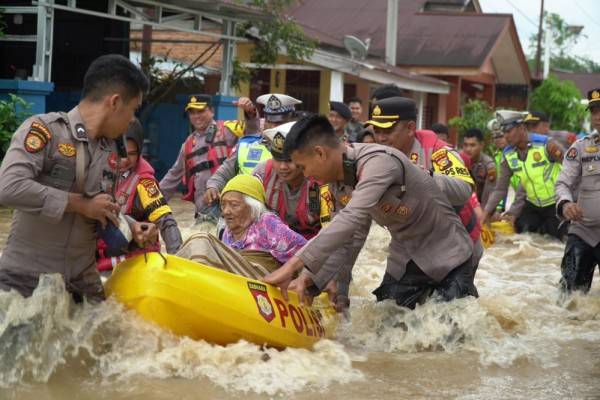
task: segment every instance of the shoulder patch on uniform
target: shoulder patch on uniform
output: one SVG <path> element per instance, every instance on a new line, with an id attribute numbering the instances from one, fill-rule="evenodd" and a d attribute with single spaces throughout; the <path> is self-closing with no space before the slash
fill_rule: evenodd
<path id="1" fill-rule="evenodd" d="M 60 143 L 58 146 L 58 151 L 63 155 L 66 157 L 72 157 L 76 155 L 76 149 L 74 145 L 69 143 Z"/>
<path id="2" fill-rule="evenodd" d="M 566 159 L 569 160 L 573 160 L 577 157 L 578 153 L 577 149 L 575 147 L 571 147 L 567 153 L 566 155 Z"/>
<path id="3" fill-rule="evenodd" d="M 24 146 L 27 152 L 32 153 L 36 153 L 43 150 L 46 145 L 46 143 L 42 136 L 36 132 L 30 131 L 26 136 L 24 142 Z"/>
<path id="4" fill-rule="evenodd" d="M 140 183 L 144 188 L 146 192 L 150 198 L 155 198 L 159 196 L 160 192 L 157 185 L 155 181 L 151 179 L 143 179 L 139 181 L 141 182 Z"/>
<path id="5" fill-rule="evenodd" d="M 30 153 L 36 153 L 44 149 L 52 137 L 50 130 L 42 123 L 35 121 L 31 125 L 27 134 L 24 141 L 24 146 L 26 150 Z"/>
<path id="6" fill-rule="evenodd" d="M 39 122 L 33 122 L 30 128 L 30 132 L 34 131 L 39 133 L 46 139 L 46 143 L 50 141 L 52 139 L 52 135 L 49 129 L 43 124 Z"/>

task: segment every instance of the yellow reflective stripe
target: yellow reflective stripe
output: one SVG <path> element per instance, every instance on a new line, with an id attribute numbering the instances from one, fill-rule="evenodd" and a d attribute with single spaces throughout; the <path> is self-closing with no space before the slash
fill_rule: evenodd
<path id="1" fill-rule="evenodd" d="M 434 171 L 434 172 L 447 175 L 465 181 L 474 187 L 474 182 L 463 160 L 453 151 L 446 149 L 439 149 L 431 155 L 431 159 Z"/>
<path id="2" fill-rule="evenodd" d="M 332 215 L 334 211 L 334 204 L 333 197 L 329 189 L 329 185 L 324 185 L 320 187 L 320 219 L 322 227 L 326 226 L 331 220 Z"/>

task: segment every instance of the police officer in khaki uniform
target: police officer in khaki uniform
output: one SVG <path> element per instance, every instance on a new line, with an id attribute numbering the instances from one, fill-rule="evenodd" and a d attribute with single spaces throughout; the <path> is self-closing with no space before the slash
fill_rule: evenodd
<path id="1" fill-rule="evenodd" d="M 568 232 L 568 237 L 561 267 L 562 273 L 561 286 L 562 290 L 568 293 L 575 290 L 588 292 L 591 286 L 595 268 L 600 262 L 600 110 L 600 88 L 588 92 L 588 107 L 591 113 L 594 132 L 586 137 L 578 140 L 568 149 L 563 163 L 563 167 L 556 184 L 557 214 L 564 219 L 571 221 Z"/>
<path id="2" fill-rule="evenodd" d="M 85 76 L 81 103 L 68 113 L 52 113 L 34 116 L 26 120 L 15 133 L 0 169 L 0 204 L 15 209 L 8 241 L 0 259 L 0 290 L 14 289 L 28 297 L 36 287 L 41 274 L 56 273 L 62 275 L 68 291 L 77 299 L 85 298 L 99 300 L 105 296 L 95 265 L 96 229 L 98 223 L 106 226 L 109 220 L 118 225 L 117 213 L 119 208 L 111 194 L 114 172 L 110 164 L 118 158 L 113 140 L 119 138 L 125 131 L 141 101 L 142 95 L 148 88 L 147 80 L 140 70 L 124 57 L 116 55 L 105 55 L 92 62 Z M 135 223 L 130 226 L 139 245 L 157 240 L 155 225 L 143 232 L 141 224 Z"/>
<path id="3" fill-rule="evenodd" d="M 485 205 L 495 185 L 496 177 L 496 169 L 494 160 L 484 152 L 484 137 L 481 130 L 474 128 L 466 131 L 463 137 L 463 150 L 471 160 L 471 165 L 469 170 L 475 182 L 477 196 L 480 203 Z"/>
<path id="4" fill-rule="evenodd" d="M 526 125 L 528 132 L 547 136 L 555 140 L 564 147 L 567 148 L 573 144 L 577 137 L 574 133 L 566 131 L 555 131 L 550 129 L 550 119 L 545 112 L 531 110 L 525 117 L 524 121 Z"/>
<path id="5" fill-rule="evenodd" d="M 321 268 L 332 252 L 348 245 L 357 225 L 370 217 L 380 224 L 388 228 L 392 236 L 386 273 L 381 286 L 374 292 L 379 300 L 394 299 L 399 305 L 413 308 L 435 292 L 441 299 L 449 300 L 475 294 L 475 288 L 471 280 L 472 241 L 456 213 L 431 176 L 415 165 L 399 150 L 385 146 L 357 144 L 347 146 L 339 142 L 329 122 L 322 116 L 300 120 L 292 129 L 286 140 L 286 148 L 290 153 L 293 161 L 304 169 L 304 173 L 329 184 L 336 201 L 336 214 L 332 222 L 281 268 L 265 278 L 266 282 L 278 285 L 282 289 L 292 288 L 303 298 L 307 288 L 314 284 L 321 290 L 337 271 Z M 290 285 L 294 275 L 306 267 L 305 271 Z M 350 199 L 344 207 L 344 198 Z"/>

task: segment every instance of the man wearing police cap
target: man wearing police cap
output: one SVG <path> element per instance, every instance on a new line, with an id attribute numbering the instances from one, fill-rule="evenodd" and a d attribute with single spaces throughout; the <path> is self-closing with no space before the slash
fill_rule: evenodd
<path id="1" fill-rule="evenodd" d="M 564 152 L 564 148 L 554 140 L 542 135 L 528 134 L 524 122 L 526 113 L 506 110 L 500 110 L 495 114 L 509 146 L 504 151 L 497 184 L 484 208 L 484 219 L 488 219 L 495 209 L 500 201 L 506 197 L 511 176 L 518 176 L 520 183 L 525 191 L 526 199 L 523 209 L 509 211 L 521 214 L 516 218 L 515 225 L 517 232 L 529 231 L 548 234 L 560 239 L 564 234 L 565 228 L 559 229 L 559 221 L 555 214 L 555 184 L 561 169 L 561 164 Z"/>
<path id="2" fill-rule="evenodd" d="M 246 121 L 215 121 L 212 103 L 212 96 L 204 94 L 190 95 L 185 110 L 193 130 L 181 147 L 177 160 L 160 182 L 160 187 L 167 201 L 172 197 L 182 181 L 186 188 L 186 192 L 183 199 L 194 202 L 197 216 L 208 212 L 202 200 L 206 189 L 206 183 L 210 177 L 228 157 L 238 138 L 243 136 L 245 132 L 256 130 L 259 126 L 256 120 L 256 109 L 248 98 L 240 98 L 236 103 L 245 113 Z"/>
<path id="3" fill-rule="evenodd" d="M 588 108 L 591 114 L 591 120 L 594 131 L 589 135 L 576 141 L 568 150 L 563 163 L 563 167 L 556 184 L 557 214 L 570 222 L 567 242 L 561 268 L 562 272 L 561 287 L 563 291 L 568 292 L 579 290 L 586 292 L 590 289 L 596 265 L 600 264 L 600 112 L 600 88 L 588 92 Z"/>
<path id="4" fill-rule="evenodd" d="M 219 194 L 229 180 L 238 174 L 251 174 L 255 167 L 260 163 L 266 161 L 271 158 L 271 154 L 267 148 L 263 143 L 263 138 L 258 131 L 240 139 L 236 149 L 233 153 L 207 182 L 207 189 L 204 198 L 205 204 L 210 205 L 219 199 Z M 287 95 L 281 94 L 266 94 L 258 97 L 256 102 L 264 106 L 263 110 L 264 118 L 264 129 L 270 129 L 295 119 L 295 105 L 301 104 L 301 101 Z"/>
<path id="5" fill-rule="evenodd" d="M 484 251 L 480 238 L 481 234 L 481 226 L 474 211 L 479 205 L 476 196 L 473 192 L 474 182 L 460 155 L 445 142 L 439 139 L 433 131 L 416 129 L 417 108 L 414 100 L 403 97 L 384 97 L 373 103 L 372 117 L 365 125 L 373 127 L 376 143 L 393 147 L 403 152 L 415 164 L 419 166 L 424 170 L 434 174 L 436 181 L 455 209 L 468 232 L 475 246 L 474 267 L 474 272 Z"/>
<path id="6" fill-rule="evenodd" d="M 336 135 L 345 141 L 350 142 L 348 134 L 347 127 L 348 122 L 352 119 L 352 115 L 350 110 L 348 106 L 341 102 L 335 101 L 330 101 L 330 110 L 328 115 L 328 119 L 334 128 Z"/>

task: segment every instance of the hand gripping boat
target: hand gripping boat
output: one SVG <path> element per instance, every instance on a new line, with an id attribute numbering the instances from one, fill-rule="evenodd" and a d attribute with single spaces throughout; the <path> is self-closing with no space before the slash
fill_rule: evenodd
<path id="1" fill-rule="evenodd" d="M 315 299 L 312 306 L 300 306 L 296 294 L 289 291 L 290 301 L 285 301 L 278 288 L 258 281 L 175 256 L 156 253 L 147 253 L 127 260 L 117 266 L 105 286 L 106 296 L 113 296 L 127 307 L 136 311 L 143 317 L 174 333 L 223 345 L 236 342 L 241 339 L 260 345 L 266 345 L 277 348 L 292 347 L 309 348 L 321 338 L 332 338 L 337 324 L 337 315 L 324 293 Z"/>

